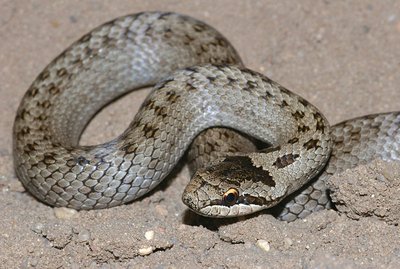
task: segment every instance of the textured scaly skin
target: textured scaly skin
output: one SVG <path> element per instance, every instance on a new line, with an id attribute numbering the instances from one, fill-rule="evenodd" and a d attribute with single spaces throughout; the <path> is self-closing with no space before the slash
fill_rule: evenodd
<path id="1" fill-rule="evenodd" d="M 265 188 L 278 183 L 287 190 L 264 190 L 262 195 L 270 200 L 265 207 L 272 206 L 301 186 L 322 169 L 329 155 L 330 147 L 329 127 L 324 117 L 311 105 L 304 100 L 263 76 L 245 69 L 232 66 L 215 66 L 193 67 L 170 74 L 175 70 L 191 66 L 209 63 L 219 65 L 233 64 L 243 66 L 235 50 L 224 37 L 208 25 L 188 17 L 171 13 L 152 12 L 122 17 L 98 27 L 80 39 L 58 57 L 39 75 L 23 98 L 14 124 L 14 154 L 17 174 L 26 188 L 38 199 L 52 205 L 84 209 L 112 207 L 136 199 L 154 188 L 171 170 L 197 135 L 208 127 L 217 126 L 231 127 L 280 148 L 265 155 L 253 154 L 246 155 L 252 163 L 270 174 Z M 366 123 L 358 129 L 356 121 L 349 121 L 347 126 L 336 126 L 333 133 L 337 147 L 324 175 L 329 175 L 355 165 L 359 155 L 358 144 L 370 154 L 365 159 L 381 156 L 396 160 L 395 148 L 388 149 L 387 145 L 394 140 L 398 146 L 397 115 L 369 117 L 375 124 Z M 156 83 L 167 76 L 171 75 L 156 86 L 127 130 L 119 137 L 107 143 L 96 146 L 78 146 L 78 140 L 83 129 L 98 109 L 127 91 Z M 303 217 L 318 208 L 329 206 L 329 202 L 325 194 L 325 176 L 286 204 L 284 211 L 279 214 L 281 219 L 292 220 L 298 217 Z M 210 147 L 217 148 L 216 141 L 209 137 L 210 133 L 243 141 L 231 130 L 210 129 L 198 136 L 196 141 L 207 140 Z M 241 150 L 237 141 L 226 145 L 229 151 Z M 349 126 L 358 130 L 359 135 L 351 134 L 351 140 L 347 139 Z M 345 153 L 339 152 L 342 139 L 347 143 Z M 310 202 L 318 199 L 318 203 L 304 203 L 304 198 Z M 283 170 L 290 179 L 281 176 Z M 186 202 L 190 195 L 185 192 Z M 390 130 L 395 138 L 388 136 Z M 348 147 L 357 149 L 349 152 Z M 247 209 L 238 213 L 248 213 Z M 367 143 L 361 140 L 366 137 Z"/>
<path id="2" fill-rule="evenodd" d="M 331 127 L 331 133 L 333 141 L 333 147 L 331 155 L 327 165 L 320 174 L 298 191 L 287 197 L 280 203 L 272 209 L 272 213 L 278 218 L 285 221 L 293 221 L 299 218 L 304 218 L 313 212 L 325 209 L 333 208 L 329 196 L 329 190 L 325 183 L 332 175 L 337 174 L 361 164 L 366 164 L 375 159 L 381 159 L 385 161 L 400 161 L 400 112 L 390 112 L 365 116 L 345 121 Z M 208 135 L 197 138 L 194 142 L 189 152 L 189 158 L 194 164 L 190 165 L 193 171 L 196 166 L 203 166 L 223 156 L 235 154 L 238 152 L 249 152 L 257 150 L 254 142 L 244 137 L 238 133 L 222 129 L 207 129 Z"/>
<path id="3" fill-rule="evenodd" d="M 33 83 L 21 101 L 14 124 L 14 156 L 17 175 L 27 190 L 40 200 L 53 206 L 64 206 L 80 209 L 105 208 L 128 202 L 146 193 L 155 187 L 168 173 L 182 154 L 184 150 L 182 143 L 194 134 L 195 130 L 189 130 L 184 138 L 174 133 L 183 128 L 188 120 L 181 114 L 176 118 L 175 106 L 170 106 L 180 95 L 171 90 L 164 104 L 155 103 L 148 99 L 147 104 L 132 123 L 130 129 L 114 140 L 99 146 L 79 146 L 78 141 L 82 131 L 92 116 L 103 106 L 117 97 L 133 89 L 154 84 L 175 70 L 189 66 L 206 63 L 219 64 L 241 64 L 240 59 L 235 50 L 224 37 L 211 27 L 201 22 L 185 16 L 169 13 L 150 12 L 122 17 L 100 26 L 84 36 L 51 62 L 41 73 Z M 152 117 L 164 119 L 152 124 Z M 179 105 L 192 107 L 188 99 L 187 104 Z M 186 112 L 190 119 L 191 112 Z"/>

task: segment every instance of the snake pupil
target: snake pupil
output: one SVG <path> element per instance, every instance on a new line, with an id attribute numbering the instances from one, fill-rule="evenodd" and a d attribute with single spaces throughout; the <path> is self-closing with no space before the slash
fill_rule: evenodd
<path id="1" fill-rule="evenodd" d="M 238 191 L 236 189 L 232 188 L 233 189 L 230 189 L 225 193 L 223 197 L 223 202 L 224 200 L 225 205 L 234 205 L 236 202 L 239 195 Z"/>
<path id="2" fill-rule="evenodd" d="M 231 193 L 227 195 L 226 200 L 226 201 L 230 203 L 234 201 L 235 197 L 234 194 Z"/>

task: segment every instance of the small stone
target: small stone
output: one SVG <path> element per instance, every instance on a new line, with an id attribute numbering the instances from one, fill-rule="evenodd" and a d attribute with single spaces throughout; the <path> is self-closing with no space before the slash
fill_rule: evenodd
<path id="1" fill-rule="evenodd" d="M 45 226 L 41 223 L 37 223 L 30 229 L 33 231 L 38 234 L 41 234 L 44 227 Z"/>
<path id="2" fill-rule="evenodd" d="M 293 245 L 293 240 L 290 238 L 285 238 L 284 241 L 284 245 L 287 249 L 288 248 Z"/>
<path id="3" fill-rule="evenodd" d="M 263 250 L 267 252 L 270 251 L 270 246 L 268 241 L 261 239 L 259 239 L 258 241 L 257 239 L 257 243 L 258 247 L 259 247 Z"/>
<path id="4" fill-rule="evenodd" d="M 70 219 L 72 218 L 78 213 L 77 210 L 63 207 L 59 208 L 54 208 L 54 212 L 56 217 L 59 219 Z"/>
<path id="5" fill-rule="evenodd" d="M 35 267 L 38 265 L 38 260 L 34 258 L 29 261 L 30 266 Z"/>
<path id="6" fill-rule="evenodd" d="M 78 242 L 88 242 L 90 240 L 91 236 L 90 232 L 88 230 L 84 229 L 83 230 L 79 232 L 77 239 Z"/>
<path id="7" fill-rule="evenodd" d="M 150 230 L 151 231 L 146 231 L 145 233 L 145 237 L 147 240 L 151 240 L 154 239 L 154 231 Z"/>
<path id="8" fill-rule="evenodd" d="M 139 249 L 139 255 L 144 256 L 151 254 L 153 251 L 153 247 L 149 246 L 150 247 L 147 247 Z"/>

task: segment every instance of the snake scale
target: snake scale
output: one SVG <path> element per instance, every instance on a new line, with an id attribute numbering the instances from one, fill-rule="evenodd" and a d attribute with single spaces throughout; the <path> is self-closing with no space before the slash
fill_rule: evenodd
<path id="1" fill-rule="evenodd" d="M 333 174 L 379 157 L 385 160 L 399 160 L 400 124 L 399 112 L 367 116 L 347 121 L 331 127 L 323 115 L 312 104 L 261 74 L 245 68 L 236 51 L 220 33 L 204 23 L 189 17 L 173 13 L 145 12 L 118 18 L 102 25 L 85 35 L 52 61 L 37 77 L 21 101 L 14 124 L 14 160 L 17 175 L 27 190 L 38 199 L 52 206 L 85 209 L 107 208 L 130 202 L 152 190 L 166 177 L 188 149 L 193 163 L 201 166 L 186 187 L 182 198 L 184 203 L 201 215 L 223 217 L 244 215 L 277 205 L 276 216 L 283 220 L 290 221 L 307 216 L 313 211 L 330 207 L 325 181 Z M 79 145 L 79 138 L 86 125 L 97 111 L 112 100 L 129 91 L 150 85 L 156 85 L 125 132 L 111 141 L 100 145 L 86 146 Z M 256 149 L 253 138 L 270 146 L 264 149 Z"/>

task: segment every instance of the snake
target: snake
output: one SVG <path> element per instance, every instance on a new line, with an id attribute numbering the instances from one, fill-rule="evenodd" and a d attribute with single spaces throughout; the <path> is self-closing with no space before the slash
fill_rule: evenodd
<path id="1" fill-rule="evenodd" d="M 399 160 L 400 130 L 400 112 L 370 115 L 350 120 L 331 126 L 323 114 L 312 104 L 264 75 L 246 68 L 236 50 L 224 36 L 211 26 L 191 17 L 171 12 L 143 12 L 117 18 L 98 27 L 83 36 L 53 60 L 35 79 L 21 100 L 13 126 L 13 148 L 15 171 L 23 186 L 38 200 L 55 207 L 67 207 L 79 210 L 103 209 L 125 204 L 141 197 L 156 187 L 188 152 L 195 171 L 182 196 L 183 203 L 198 214 L 211 217 L 233 217 L 250 214 L 271 207 L 277 218 L 288 221 L 303 218 L 315 211 L 332 206 L 326 181 L 333 175 L 374 159 Z M 98 111 L 108 103 L 130 91 L 149 86 L 153 88 L 126 130 L 111 141 L 97 145 L 79 145 L 80 137 L 86 126 Z"/>

